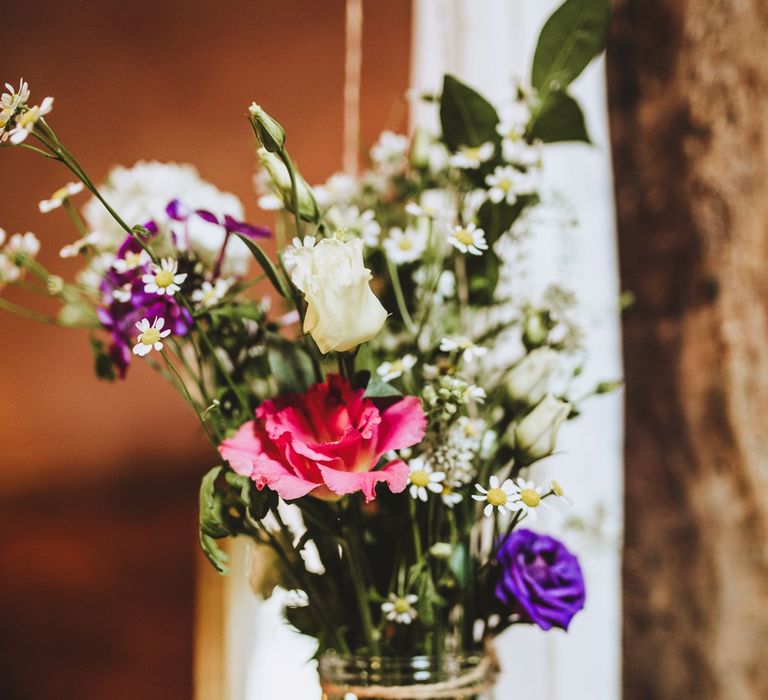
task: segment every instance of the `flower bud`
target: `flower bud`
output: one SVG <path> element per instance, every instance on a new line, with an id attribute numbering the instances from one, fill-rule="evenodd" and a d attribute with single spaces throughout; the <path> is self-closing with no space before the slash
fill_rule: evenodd
<path id="1" fill-rule="evenodd" d="M 436 559 L 442 560 L 446 560 L 450 558 L 453 551 L 453 547 L 450 543 L 444 542 L 437 542 L 431 546 L 429 550 L 430 555 Z"/>
<path id="2" fill-rule="evenodd" d="M 526 348 L 529 350 L 542 346 L 546 343 L 551 326 L 547 312 L 536 310 L 529 310 L 526 314 L 523 324 L 523 342 Z"/>
<path id="3" fill-rule="evenodd" d="M 273 153 L 279 152 L 283 148 L 285 141 L 285 132 L 282 126 L 254 102 L 250 106 L 249 111 L 252 125 L 255 133 L 261 144 L 268 152 Z"/>
<path id="4" fill-rule="evenodd" d="M 514 438 L 515 446 L 525 464 L 529 464 L 554 452 L 559 428 L 569 415 L 571 410 L 571 404 L 565 401 L 560 400 L 551 395 L 547 395 L 536 407 L 521 420 L 514 429 Z"/>
<path id="5" fill-rule="evenodd" d="M 558 363 L 558 353 L 551 348 L 544 346 L 533 350 L 528 354 L 510 370 L 505 379 L 505 385 L 508 394 L 513 401 L 525 403 L 534 406 L 540 402 L 547 393 L 550 378 Z"/>
<path id="6" fill-rule="evenodd" d="M 427 168 L 429 164 L 430 145 L 432 140 L 428 132 L 422 127 L 417 127 L 412 138 L 409 157 L 412 166 L 416 168 Z"/>
<path id="7" fill-rule="evenodd" d="M 281 159 L 264 148 L 259 148 L 258 155 L 262 166 L 268 173 L 277 193 L 288 210 L 294 212 L 293 193 L 290 175 L 288 169 Z M 295 175 L 298 199 L 298 211 L 301 216 L 311 221 L 316 221 L 319 213 L 317 204 L 311 188 L 300 174 L 296 171 Z"/>

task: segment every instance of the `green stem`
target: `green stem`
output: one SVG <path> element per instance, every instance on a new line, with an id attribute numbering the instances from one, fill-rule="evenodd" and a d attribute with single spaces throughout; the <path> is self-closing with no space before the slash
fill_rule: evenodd
<path id="1" fill-rule="evenodd" d="M 190 393 L 183 379 L 173 363 L 168 356 L 166 351 L 163 348 L 160 352 L 170 371 L 177 381 L 182 393 L 190 406 L 194 411 L 204 431 L 214 446 L 218 446 L 218 443 L 212 434 L 196 403 Z"/>
<path id="2" fill-rule="evenodd" d="M 400 315 L 407 329 L 412 335 L 416 333 L 416 327 L 407 307 L 397 268 L 388 256 L 386 258 L 387 266 L 390 278 L 392 283 L 396 301 Z"/>
<path id="3" fill-rule="evenodd" d="M 53 325 L 59 325 L 57 319 L 45 315 L 18 305 L 2 298 L 0 298 L 0 308 L 17 315 L 38 322 Z"/>
<path id="4" fill-rule="evenodd" d="M 418 524 L 416 510 L 416 503 L 415 499 L 409 497 L 409 508 L 413 541 L 415 558 L 417 562 L 422 559 L 422 547 L 420 535 L 418 528 Z"/>
<path id="5" fill-rule="evenodd" d="M 80 234 L 84 237 L 89 234 L 79 214 L 68 198 L 63 200 L 62 205 Z"/>

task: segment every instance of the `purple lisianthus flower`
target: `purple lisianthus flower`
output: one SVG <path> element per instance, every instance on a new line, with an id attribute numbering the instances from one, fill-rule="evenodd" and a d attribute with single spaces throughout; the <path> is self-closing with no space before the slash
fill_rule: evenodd
<path id="1" fill-rule="evenodd" d="M 227 214 L 221 219 L 209 211 L 200 209 L 195 211 L 195 214 L 208 223 L 217 224 L 223 227 L 228 234 L 235 233 L 245 235 L 251 238 L 265 237 L 269 237 L 271 233 L 270 229 L 266 227 L 250 224 L 246 222 L 240 221 Z"/>
<path id="2" fill-rule="evenodd" d="M 499 576 L 495 591 L 496 598 L 520 617 L 521 621 L 534 623 L 544 630 L 556 627 L 566 630 L 575 614 L 585 606 L 585 589 L 582 571 L 577 558 L 557 539 L 525 529 L 520 529 L 512 532 L 502 544 L 497 555 L 499 566 Z"/>

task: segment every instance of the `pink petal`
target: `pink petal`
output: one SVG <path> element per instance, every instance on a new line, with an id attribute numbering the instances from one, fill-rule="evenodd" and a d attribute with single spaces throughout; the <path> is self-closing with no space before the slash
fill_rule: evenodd
<path id="1" fill-rule="evenodd" d="M 274 490 L 285 500 L 291 500 L 303 497 L 321 484 L 294 475 L 287 467 L 264 455 L 259 457 L 254 461 L 252 477 L 257 484 L 265 485 Z"/>
<path id="2" fill-rule="evenodd" d="M 382 419 L 378 429 L 377 457 L 390 450 L 401 449 L 415 445 L 423 439 L 426 427 L 426 418 L 419 399 L 413 396 L 407 396 L 382 412 Z"/>
<path id="3" fill-rule="evenodd" d="M 221 455 L 230 465 L 235 472 L 242 475 L 251 476 L 252 472 L 254 459 L 263 452 L 262 442 L 256 434 L 256 421 L 249 421 L 240 427 L 234 436 L 223 441 L 218 449 Z"/>
<path id="4" fill-rule="evenodd" d="M 386 482 L 393 493 L 403 492 L 408 482 L 409 476 L 409 470 L 406 464 L 400 460 L 396 460 L 387 464 L 381 470 L 369 472 L 348 472 L 336 470 L 322 465 L 318 465 L 326 485 L 330 490 L 339 495 L 345 495 L 359 491 L 363 492 L 366 502 L 369 502 L 375 498 L 375 488 L 377 483 Z"/>

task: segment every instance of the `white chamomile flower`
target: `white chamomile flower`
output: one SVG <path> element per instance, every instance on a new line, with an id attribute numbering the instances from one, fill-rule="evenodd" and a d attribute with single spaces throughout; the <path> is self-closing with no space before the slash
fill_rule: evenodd
<path id="1" fill-rule="evenodd" d="M 317 241 L 316 237 L 312 236 L 305 236 L 304 238 L 294 237 L 291 245 L 286 248 L 283 252 L 283 263 L 288 274 L 291 274 L 296 267 L 296 256 L 304 249 L 311 249 L 316 245 Z"/>
<path id="2" fill-rule="evenodd" d="M 97 232 L 91 232 L 71 244 L 65 245 L 59 252 L 60 257 L 65 258 L 75 257 L 89 248 L 94 247 L 98 244 L 101 238 L 100 234 Z M 147 255 L 147 260 L 149 259 Z"/>
<path id="3" fill-rule="evenodd" d="M 126 303 L 130 301 L 132 294 L 132 283 L 127 283 L 117 288 L 112 291 L 112 297 L 117 301 L 122 303 Z"/>
<path id="4" fill-rule="evenodd" d="M 514 204 L 517 199 L 518 194 L 524 194 L 531 190 L 528 184 L 526 174 L 511 166 L 506 166 L 499 166 L 494 169 L 494 172 L 486 176 L 485 181 L 489 188 L 488 197 L 493 203 L 499 203 L 503 201 L 510 205 Z"/>
<path id="5" fill-rule="evenodd" d="M 370 156 L 372 161 L 383 171 L 389 174 L 395 174 L 401 171 L 407 163 L 407 152 L 409 145 L 409 140 L 407 136 L 396 134 L 390 131 L 385 131 L 381 133 L 378 141 L 370 150 Z"/>
<path id="6" fill-rule="evenodd" d="M 0 96 L 0 143 L 6 142 L 9 135 L 8 124 L 15 115 L 18 110 L 28 101 L 30 94 L 28 84 L 22 79 L 17 91 L 11 84 L 6 83 L 5 87 L 7 91 Z"/>
<path id="7" fill-rule="evenodd" d="M 415 217 L 422 217 L 438 221 L 444 221 L 446 222 L 454 220 L 456 216 L 456 206 L 454 193 L 444 189 L 435 188 L 426 190 L 421 193 L 418 204 L 415 200 L 406 204 L 405 211 L 409 214 Z"/>
<path id="8" fill-rule="evenodd" d="M 453 227 L 447 241 L 462 253 L 479 256 L 489 248 L 485 238 L 485 233 L 483 229 L 479 228 L 473 223 L 465 225 L 458 225 Z"/>
<path id="9" fill-rule="evenodd" d="M 178 267 L 178 261 L 174 259 L 168 258 L 162 260 L 160 266 L 153 264 L 151 266 L 151 272 L 147 273 L 142 276 L 142 280 L 145 292 L 171 296 L 180 290 L 180 285 L 187 279 L 187 273 L 177 273 Z"/>
<path id="10" fill-rule="evenodd" d="M 391 592 L 388 600 L 381 605 L 381 610 L 385 615 L 387 620 L 403 624 L 410 624 L 417 616 L 417 611 L 413 606 L 417 603 L 418 597 L 412 593 L 401 597 Z"/>
<path id="11" fill-rule="evenodd" d="M 165 319 L 161 317 L 156 317 L 151 325 L 146 318 L 135 324 L 140 333 L 137 339 L 136 345 L 133 348 L 133 354 L 140 356 L 145 356 L 153 349 L 160 352 L 163 348 L 162 339 L 166 337 L 171 333 L 170 329 L 162 330 L 165 323 Z"/>
<path id="12" fill-rule="evenodd" d="M 447 474 L 441 471 L 434 471 L 429 464 L 425 461 L 423 457 L 417 457 L 410 460 L 409 464 L 410 474 L 409 476 L 410 482 L 409 492 L 412 498 L 420 500 L 424 502 L 428 501 L 428 492 L 439 494 L 443 492 L 443 483 Z"/>
<path id="13" fill-rule="evenodd" d="M 443 503 L 450 508 L 452 508 L 463 500 L 463 495 L 460 493 L 454 490 L 454 485 L 445 481 L 442 485 L 442 490 L 440 494 Z"/>
<path id="14" fill-rule="evenodd" d="M 200 289 L 194 291 L 191 296 L 192 301 L 197 303 L 204 307 L 212 307 L 220 303 L 233 284 L 233 280 L 225 279 L 217 279 L 214 285 L 208 281 L 204 281 Z"/>
<path id="15" fill-rule="evenodd" d="M 514 502 L 511 506 L 513 510 L 522 512 L 533 520 L 537 517 L 536 509 L 543 504 L 543 489 L 531 481 L 527 481 L 520 476 L 516 481 L 515 487 L 517 491 Z"/>
<path id="16" fill-rule="evenodd" d="M 541 145 L 538 141 L 530 144 L 524 139 L 520 138 L 515 140 L 505 139 L 502 142 L 502 156 L 505 161 L 526 168 L 540 168 L 542 158 L 541 149 Z"/>
<path id="17" fill-rule="evenodd" d="M 489 488 L 485 489 L 481 484 L 476 483 L 475 488 L 480 493 L 472 495 L 472 498 L 477 501 L 486 502 L 483 512 L 486 517 L 491 516 L 495 508 L 500 513 L 507 511 L 511 512 L 515 510 L 513 501 L 518 496 L 518 490 L 511 479 L 506 479 L 502 484 L 496 475 L 492 475 L 489 480 Z"/>
<path id="18" fill-rule="evenodd" d="M 488 353 L 487 348 L 477 345 L 467 338 L 462 336 L 457 337 L 444 337 L 441 341 L 439 349 L 444 352 L 460 352 L 464 362 L 471 363 Z"/>
<path id="19" fill-rule="evenodd" d="M 476 169 L 493 157 L 495 151 L 495 147 L 493 143 L 489 141 L 477 147 L 461 146 L 456 153 L 450 156 L 449 160 L 449 164 L 454 167 L 464 169 Z"/>
<path id="20" fill-rule="evenodd" d="M 15 126 L 9 133 L 10 142 L 17 145 L 23 142 L 34 129 L 35 125 L 42 117 L 51 112 L 53 105 L 53 97 L 46 97 L 39 106 L 34 106 L 21 113 L 15 120 Z"/>
<path id="21" fill-rule="evenodd" d="M 117 272 L 121 274 L 131 271 L 149 264 L 151 261 L 149 254 L 143 249 L 137 252 L 126 252 L 123 258 L 117 258 L 111 263 L 111 267 Z"/>
<path id="22" fill-rule="evenodd" d="M 415 365 L 417 361 L 416 357 L 410 354 L 406 354 L 402 358 L 389 362 L 383 362 L 377 369 L 377 374 L 381 377 L 382 381 L 387 382 L 400 377 L 403 373 L 412 369 Z"/>
<path id="23" fill-rule="evenodd" d="M 349 206 L 335 205 L 328 209 L 326 216 L 332 227 L 338 231 L 347 231 L 359 236 L 367 247 L 377 247 L 381 231 L 381 227 L 375 219 L 375 213 L 371 208 L 361 212 L 357 206 Z"/>
<path id="24" fill-rule="evenodd" d="M 12 258 L 19 255 L 23 255 L 29 258 L 34 258 L 39 253 L 41 245 L 39 239 L 31 232 L 27 232 L 23 234 L 17 233 L 11 236 L 5 248 L 5 253 Z"/>
<path id="25" fill-rule="evenodd" d="M 412 227 L 408 227 L 404 230 L 398 227 L 394 227 L 389 230 L 387 238 L 382 242 L 387 256 L 391 261 L 397 265 L 413 262 L 421 258 L 427 247 L 427 241 L 425 236 L 418 230 Z"/>
<path id="26" fill-rule="evenodd" d="M 83 182 L 71 182 L 59 189 L 52 194 L 50 199 L 40 201 L 38 206 L 40 212 L 47 213 L 62 206 L 66 200 L 82 191 L 84 188 Z"/>
<path id="27" fill-rule="evenodd" d="M 569 505 L 573 505 L 573 501 L 567 496 L 563 488 L 560 483 L 556 480 L 550 480 L 550 493 L 562 501 Z"/>

